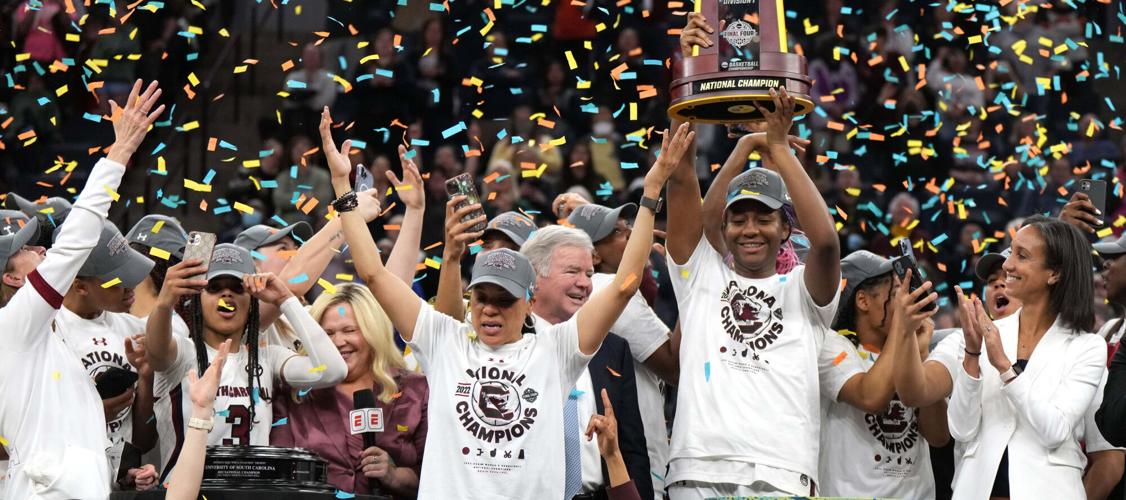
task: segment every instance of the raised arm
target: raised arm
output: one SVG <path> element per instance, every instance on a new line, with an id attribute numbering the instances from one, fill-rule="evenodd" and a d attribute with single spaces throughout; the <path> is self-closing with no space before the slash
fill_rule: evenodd
<path id="1" fill-rule="evenodd" d="M 461 260 L 467 244 L 480 238 L 483 232 L 468 232 L 471 227 L 485 220 L 484 215 L 468 220 L 462 219 L 481 208 L 480 204 L 469 204 L 455 211 L 456 204 L 467 199 L 463 194 L 452 198 L 446 203 L 445 234 L 445 246 L 443 250 L 443 260 L 440 272 L 438 291 L 434 305 L 435 310 L 460 321 L 465 318 L 465 305 L 463 299 L 461 272 Z"/>
<path id="2" fill-rule="evenodd" d="M 937 299 L 937 294 L 930 293 L 930 281 L 914 291 L 909 290 L 910 270 L 908 275 L 896 285 L 890 334 L 872 368 L 866 372 L 854 375 L 844 384 L 838 394 L 838 400 L 870 413 L 878 413 L 885 409 L 895 393 L 893 369 L 897 351 L 902 348 L 900 332 L 905 331 L 913 332 L 922 326 L 923 321 L 933 315 L 935 311 L 927 312 L 921 310 L 928 304 Z"/>
<path id="3" fill-rule="evenodd" d="M 655 214 L 649 208 L 641 208 L 635 218 L 632 232 L 613 282 L 593 295 L 576 313 L 580 352 L 591 356 L 596 352 L 609 330 L 639 286 L 652 243 Z M 665 132 L 660 155 L 646 176 L 644 183 L 644 197 L 658 199 L 661 189 L 673 171 L 684 165 L 681 160 L 694 141 L 695 134 L 687 124 L 682 124 L 671 139 L 668 129 Z"/>
<path id="4" fill-rule="evenodd" d="M 87 257 L 98 241 L 102 222 L 106 218 L 127 163 L 139 146 L 151 125 L 163 110 L 163 105 L 153 108 L 162 93 L 153 81 L 142 93 L 141 81 L 137 80 L 134 85 L 124 109 L 110 100 L 115 139 L 107 156 L 96 164 L 61 228 L 60 234 L 42 262 L 25 278 L 26 282 L 0 311 L 0 320 L 5 326 L 5 348 L 11 352 L 23 352 L 45 339 L 39 334 L 62 303 L 62 299 Z"/>
<path id="5" fill-rule="evenodd" d="M 358 273 L 368 286 L 404 340 L 409 342 L 413 337 L 414 328 L 422 302 L 406 283 L 385 268 L 380 258 L 378 249 L 361 215 L 353 209 L 340 214 L 343 228 Z M 320 126 L 323 145 L 332 176 L 332 184 L 337 197 L 341 197 L 351 192 L 349 177 L 351 165 L 347 157 L 352 141 L 346 140 L 338 150 L 331 135 L 331 117 L 326 106 L 323 111 Z"/>
<path id="6" fill-rule="evenodd" d="M 308 240 L 304 242 L 282 270 L 278 276 L 291 292 L 296 296 L 303 296 L 314 286 L 345 241 L 341 221 L 337 217 L 327 223 Z M 378 217 L 380 212 L 380 204 L 377 191 L 373 188 L 357 193 L 359 205 L 357 209 L 368 223 Z M 259 310 L 261 328 L 267 328 L 281 315 L 281 311 L 272 304 L 262 303 Z M 306 279 L 295 279 L 303 274 Z"/>
<path id="7" fill-rule="evenodd" d="M 403 170 L 403 179 L 401 180 L 390 170 L 386 171 L 386 175 L 402 202 L 407 206 L 396 242 L 387 262 L 386 267 L 408 285 L 412 285 L 417 268 L 425 206 L 425 187 L 417 166 L 408 156 L 408 150 L 400 144 L 398 151 Z"/>
<path id="8" fill-rule="evenodd" d="M 146 358 L 154 371 L 163 372 L 173 365 L 178 355 L 177 343 L 172 336 L 172 318 L 175 306 L 183 296 L 197 294 L 207 285 L 207 279 L 192 279 L 206 272 L 203 262 L 197 259 L 189 259 L 170 267 L 166 273 L 164 283 L 159 293 L 155 304 L 147 320 L 145 338 Z"/>
<path id="9" fill-rule="evenodd" d="M 832 218 L 820 193 L 790 148 L 787 135 L 792 123 L 796 100 L 783 89 L 780 94 L 770 89 L 774 107 L 771 112 L 755 104 L 766 118 L 768 151 L 789 193 L 800 225 L 810 242 L 810 248 L 805 262 L 806 268 L 804 275 L 805 284 L 815 303 L 820 306 L 826 305 L 834 299 L 840 286 L 840 256 L 839 241 Z"/>
<path id="10" fill-rule="evenodd" d="M 280 279 L 271 273 L 244 276 L 243 280 L 245 289 L 262 303 L 269 303 L 280 309 L 286 318 L 304 347 L 307 355 L 292 355 L 286 360 L 281 368 L 282 377 L 290 386 L 301 389 L 316 389 L 334 386 L 343 380 L 347 372 L 347 367 L 341 355 L 327 334 Z"/>
<path id="11" fill-rule="evenodd" d="M 696 146 L 694 136 L 686 153 L 668 181 L 667 198 L 667 232 L 666 247 L 669 255 L 676 264 L 685 264 L 695 249 L 703 235 L 701 196 L 700 184 L 695 171 Z M 689 13 L 686 27 L 681 31 L 680 44 L 682 54 L 685 58 L 692 57 L 693 47 L 710 44 L 705 34 L 714 31 L 700 13 Z M 679 130 L 682 123 L 674 119 L 670 126 L 672 130 Z"/>
<path id="12" fill-rule="evenodd" d="M 183 444 L 177 463 L 169 479 L 167 487 L 166 500 L 194 500 L 198 497 L 203 475 L 206 448 L 209 431 L 196 427 L 186 426 Z M 191 389 L 190 398 L 192 402 L 191 418 L 206 421 L 212 420 L 214 415 L 213 406 L 224 365 L 231 346 L 231 339 L 220 344 L 216 357 L 205 372 L 202 378 L 198 377 L 195 368 L 191 369 L 188 374 Z"/>
<path id="13" fill-rule="evenodd" d="M 957 441 L 966 442 L 976 439 L 981 426 L 982 412 L 982 403 L 981 399 L 982 381 L 979 362 L 981 351 L 981 336 L 977 328 L 976 319 L 972 303 L 957 286 L 958 302 L 960 320 L 966 340 L 966 348 L 967 354 L 961 368 L 956 374 L 952 374 L 954 380 L 948 412 L 948 423 L 951 436 Z M 976 355 L 970 355 L 970 348 L 976 338 L 977 348 Z"/>

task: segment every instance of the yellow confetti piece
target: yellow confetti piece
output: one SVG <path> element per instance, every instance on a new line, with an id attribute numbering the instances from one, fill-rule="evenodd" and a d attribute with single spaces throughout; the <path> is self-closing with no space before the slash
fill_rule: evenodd
<path id="1" fill-rule="evenodd" d="M 242 164 L 244 168 L 256 168 L 260 167 L 260 160 L 258 159 L 254 159 L 250 160 L 244 160 Z"/>
<path id="2" fill-rule="evenodd" d="M 211 192 L 212 186 L 207 184 L 203 184 L 193 181 L 189 179 L 184 179 L 184 187 L 190 190 L 200 192 Z"/>
<path id="3" fill-rule="evenodd" d="M 318 278 L 317 282 L 327 293 L 332 294 L 336 294 L 336 289 L 334 285 L 328 281 L 323 278 Z"/>
<path id="4" fill-rule="evenodd" d="M 395 429 L 399 432 L 407 432 L 409 428 L 405 425 L 397 424 Z"/>
<path id="5" fill-rule="evenodd" d="M 577 63 L 571 51 L 565 51 L 565 55 L 568 65 L 569 69 L 573 70 L 577 69 Z"/>
<path id="6" fill-rule="evenodd" d="M 254 208 L 240 202 L 236 202 L 232 205 L 234 209 L 248 214 L 254 214 Z"/>
<path id="7" fill-rule="evenodd" d="M 199 127 L 199 122 L 198 120 L 194 120 L 194 121 L 186 123 L 182 125 L 181 130 L 187 132 L 185 131 L 190 131 L 195 129 Z"/>
<path id="8" fill-rule="evenodd" d="M 335 279 L 342 281 L 352 281 L 353 279 L 353 275 L 351 274 L 347 274 L 341 273 L 335 275 Z"/>
<path id="9" fill-rule="evenodd" d="M 102 288 L 107 289 L 117 285 L 121 283 L 121 282 L 120 278 L 115 277 L 115 278 L 102 284 L 101 285 Z"/>
<path id="10" fill-rule="evenodd" d="M 159 220 L 153 227 L 151 230 L 152 233 L 155 234 L 159 232 L 162 228 L 164 224 L 165 221 L 161 220 Z"/>
<path id="11" fill-rule="evenodd" d="M 198 86 L 200 82 L 197 76 L 193 72 L 188 75 L 189 84 L 190 83 L 192 87 Z"/>
<path id="12" fill-rule="evenodd" d="M 9 441 L 2 436 L 0 436 L 0 445 L 4 446 L 8 446 L 9 445 Z"/>
<path id="13" fill-rule="evenodd" d="M 170 252 L 161 249 L 156 247 L 150 247 L 149 254 L 153 256 L 157 257 L 163 260 L 168 260 L 171 256 Z"/>
<path id="14" fill-rule="evenodd" d="M 107 185 L 103 186 L 106 191 L 111 197 L 115 202 L 116 202 L 120 200 L 120 196 L 117 192 Z"/>
<path id="15" fill-rule="evenodd" d="M 60 380 L 61 376 L 60 372 L 58 371 L 54 371 L 53 370 L 52 375 L 53 380 L 58 381 Z"/>
<path id="16" fill-rule="evenodd" d="M 62 95 L 66 94 L 68 90 L 68 86 L 64 84 L 55 91 L 56 95 L 57 96 L 61 97 Z"/>
<path id="17" fill-rule="evenodd" d="M 681 269 L 680 272 L 681 276 L 683 279 L 687 279 L 689 276 L 689 271 L 686 269 Z"/>
<path id="18" fill-rule="evenodd" d="M 220 298 L 218 302 L 219 307 L 221 308 L 229 311 L 233 311 L 234 307 L 226 303 L 225 299 Z"/>
<path id="19" fill-rule="evenodd" d="M 426 258 L 424 263 L 425 265 L 434 269 L 440 269 L 441 265 L 441 264 L 433 259 L 428 257 L 429 258 Z"/>
<path id="20" fill-rule="evenodd" d="M 325 371 L 327 367 L 326 366 L 325 364 L 321 364 L 308 370 L 312 373 L 317 373 Z"/>
<path id="21" fill-rule="evenodd" d="M 1096 232 L 1096 234 L 1099 238 L 1103 238 L 1113 234 L 1113 229 L 1109 227 L 1100 230 Z"/>

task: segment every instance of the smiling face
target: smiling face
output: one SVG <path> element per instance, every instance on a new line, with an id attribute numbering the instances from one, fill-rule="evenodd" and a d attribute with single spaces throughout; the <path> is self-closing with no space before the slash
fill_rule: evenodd
<path id="1" fill-rule="evenodd" d="M 775 265 L 780 245 L 790 234 L 790 225 L 786 223 L 780 210 L 772 210 L 759 202 L 748 200 L 735 203 L 724 212 L 723 236 L 727 249 L 733 255 L 736 272 L 749 277 L 766 277 L 774 274 Z"/>
<path id="2" fill-rule="evenodd" d="M 528 301 L 524 299 L 518 299 L 501 287 L 490 283 L 482 283 L 472 288 L 470 307 L 474 329 L 479 340 L 483 343 L 490 346 L 497 346 L 517 341 L 521 338 L 523 324 L 530 311 L 530 306 Z"/>
<path id="3" fill-rule="evenodd" d="M 254 259 L 255 264 L 258 272 L 263 273 L 272 273 L 276 275 L 281 275 L 282 271 L 298 247 L 294 239 L 287 236 L 273 243 L 258 248 L 255 250 L 266 257 L 265 261 Z"/>
<path id="4" fill-rule="evenodd" d="M 251 297 L 245 290 L 241 280 L 232 276 L 220 276 L 210 280 L 207 286 L 200 295 L 200 303 L 205 329 L 224 338 L 229 338 L 244 331 L 249 315 Z"/>
<path id="5" fill-rule="evenodd" d="M 559 246 L 553 250 L 547 275 L 536 277 L 536 313 L 553 324 L 569 320 L 589 298 L 592 291 L 591 277 L 594 271 L 591 252 L 584 248 L 573 246 Z"/>
<path id="6" fill-rule="evenodd" d="M 373 352 L 372 347 L 368 344 L 358 323 L 353 307 L 347 302 L 339 302 L 329 305 L 320 319 L 320 324 L 343 357 L 348 369 L 344 382 L 352 382 L 371 372 Z"/>
<path id="7" fill-rule="evenodd" d="M 1035 226 L 1027 225 L 1018 231 L 1011 244 L 1012 254 L 1004 261 L 1003 268 L 1007 276 L 1005 282 L 1008 296 L 1026 303 L 1049 294 L 1049 286 L 1055 284 L 1059 278 L 1059 273 L 1046 267 L 1046 256 L 1047 246 L 1039 230 Z"/>
<path id="8" fill-rule="evenodd" d="M 999 320 L 1012 314 L 1022 307 L 1022 302 L 1018 299 L 1011 297 L 1008 292 L 1007 287 L 1006 273 L 1002 267 L 998 266 L 989 275 L 985 290 L 985 308 L 990 317 L 994 320 Z"/>

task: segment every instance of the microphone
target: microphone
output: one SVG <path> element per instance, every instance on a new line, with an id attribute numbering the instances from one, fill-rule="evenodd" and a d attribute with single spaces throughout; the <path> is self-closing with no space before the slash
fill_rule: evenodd
<path id="1" fill-rule="evenodd" d="M 384 432 L 383 410 L 376 407 L 374 392 L 370 389 L 364 389 L 353 392 L 354 408 L 349 415 L 350 430 L 353 435 L 362 433 L 364 449 L 376 446 L 376 432 Z"/>

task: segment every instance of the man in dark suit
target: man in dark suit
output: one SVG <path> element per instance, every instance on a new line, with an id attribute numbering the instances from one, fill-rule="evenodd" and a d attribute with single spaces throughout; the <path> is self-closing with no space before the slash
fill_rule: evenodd
<path id="1" fill-rule="evenodd" d="M 617 417 L 621 452 L 630 475 L 643 498 L 654 498 L 644 426 L 638 405 L 634 364 L 629 345 L 623 338 L 610 333 L 589 363 L 587 370 L 576 383 L 565 406 L 565 412 L 566 499 L 604 499 L 609 482 L 605 464 L 598 452 L 597 443 L 582 436 L 592 415 L 605 411 L 599 393 L 606 388 Z M 569 321 L 590 296 L 593 288 L 591 276 L 594 272 L 592 257 L 593 244 L 587 234 L 574 228 L 551 226 L 536 231 L 521 248 L 521 252 L 528 258 L 537 274 L 532 308 L 533 316 L 539 330 L 538 323 L 555 324 Z"/>

